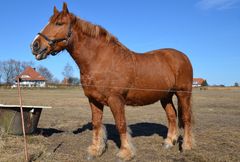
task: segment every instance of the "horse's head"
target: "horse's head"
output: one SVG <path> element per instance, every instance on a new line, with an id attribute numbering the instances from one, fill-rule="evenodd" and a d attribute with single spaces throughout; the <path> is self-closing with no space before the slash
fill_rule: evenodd
<path id="1" fill-rule="evenodd" d="M 32 52 L 37 60 L 41 60 L 46 58 L 49 54 L 54 55 L 55 55 L 66 48 L 67 47 L 72 34 L 72 25 L 73 21 L 72 14 L 69 13 L 66 2 L 63 5 L 63 9 L 60 13 L 55 6 L 54 9 L 54 13 L 51 17 L 48 23 L 43 30 L 39 33 L 38 34 L 31 44 L 31 48 Z"/>

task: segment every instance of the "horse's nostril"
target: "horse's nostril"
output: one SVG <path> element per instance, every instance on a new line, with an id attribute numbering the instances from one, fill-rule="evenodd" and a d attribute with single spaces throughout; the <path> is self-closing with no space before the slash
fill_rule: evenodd
<path id="1" fill-rule="evenodd" d="M 34 51 L 38 51 L 40 49 L 40 45 L 38 41 L 35 41 L 33 44 L 33 49 Z"/>

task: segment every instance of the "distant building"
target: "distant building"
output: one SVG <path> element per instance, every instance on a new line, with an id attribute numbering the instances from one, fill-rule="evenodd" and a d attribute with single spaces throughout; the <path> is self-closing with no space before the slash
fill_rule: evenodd
<path id="1" fill-rule="evenodd" d="M 19 77 L 20 79 L 20 86 L 23 87 L 45 87 L 46 85 L 46 79 L 31 67 L 27 67 L 21 74 L 16 77 L 15 82 L 15 84 L 11 87 L 17 87 L 17 81 Z"/>
<path id="2" fill-rule="evenodd" d="M 64 77 L 64 80 L 63 78 L 62 84 L 67 85 L 71 84 L 70 83 L 70 82 L 69 78 Z"/>
<path id="3" fill-rule="evenodd" d="M 201 78 L 193 78 L 193 83 L 192 87 L 197 87 L 206 86 L 207 85 L 207 81 L 205 79 Z"/>

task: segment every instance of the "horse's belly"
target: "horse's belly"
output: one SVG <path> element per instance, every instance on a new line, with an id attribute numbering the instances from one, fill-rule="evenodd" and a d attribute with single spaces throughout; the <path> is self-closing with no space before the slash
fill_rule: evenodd
<path id="1" fill-rule="evenodd" d="M 152 104 L 160 100 L 168 95 L 168 94 L 167 90 L 166 92 L 153 91 L 147 90 L 131 90 L 128 94 L 126 98 L 126 104 L 129 105 L 136 106 L 140 106 Z"/>

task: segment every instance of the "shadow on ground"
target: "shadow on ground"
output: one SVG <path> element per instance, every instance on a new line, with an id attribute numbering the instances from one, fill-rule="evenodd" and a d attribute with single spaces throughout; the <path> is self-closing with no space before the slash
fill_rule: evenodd
<path id="1" fill-rule="evenodd" d="M 156 134 L 162 137 L 162 138 L 166 138 L 168 129 L 167 127 L 161 124 L 142 122 L 144 123 L 140 123 L 132 124 L 128 126 L 131 129 L 128 131 L 131 131 L 132 138 L 136 137 L 149 136 Z M 105 124 L 106 129 L 108 136 L 108 140 L 109 140 L 113 141 L 120 149 L 121 144 L 119 134 L 114 124 Z M 35 133 L 35 134 L 44 136 L 45 137 L 49 137 L 55 134 L 64 133 L 65 131 L 53 128 L 38 128 Z M 88 124 L 85 124 L 80 128 L 77 129 L 72 132 L 74 134 L 78 134 L 83 133 L 83 132 L 88 130 L 92 130 L 92 124 L 90 123 L 86 123 Z M 175 141 L 179 144 L 179 148 L 180 152 L 182 149 L 183 136 L 179 136 L 177 141 Z"/>
<path id="2" fill-rule="evenodd" d="M 161 124 L 151 123 L 144 122 L 142 123 L 138 123 L 127 126 L 130 128 L 132 137 L 150 136 L 157 134 L 162 137 L 165 138 L 166 138 L 168 129 L 167 128 L 167 127 Z M 118 132 L 114 124 L 105 124 L 108 136 L 108 140 L 112 140 L 119 148 L 120 146 L 120 140 Z M 90 123 L 86 123 L 88 124 L 83 125 L 83 127 L 73 131 L 74 134 L 78 134 L 83 132 L 87 130 L 92 130 L 92 124 Z"/>
<path id="3" fill-rule="evenodd" d="M 54 134 L 63 133 L 64 131 L 58 129 L 52 128 L 37 128 L 37 130 L 35 132 L 36 135 L 41 135 L 45 137 L 49 137 L 53 135 Z"/>

